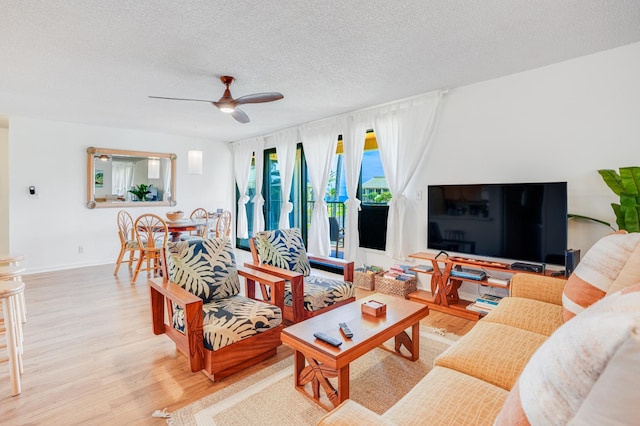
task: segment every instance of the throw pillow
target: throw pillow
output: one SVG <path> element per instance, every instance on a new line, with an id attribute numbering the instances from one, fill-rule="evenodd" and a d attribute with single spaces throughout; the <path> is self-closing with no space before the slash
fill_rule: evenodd
<path id="1" fill-rule="evenodd" d="M 591 247 L 569 278 L 564 289 L 562 300 L 564 321 L 567 321 L 604 296 L 613 288 L 619 289 L 640 282 L 640 267 L 630 260 L 640 256 L 640 233 L 626 233 L 626 231 L 620 231 L 603 237 Z"/>
<path id="2" fill-rule="evenodd" d="M 256 248 L 261 262 L 265 264 L 297 272 L 305 276 L 309 275 L 311 270 L 303 240 L 299 229 L 295 228 L 289 229 L 281 229 L 269 231 L 256 232 L 255 239 Z"/>
<path id="3" fill-rule="evenodd" d="M 203 299 L 205 303 L 239 294 L 240 286 L 234 253 L 229 238 L 215 238 L 188 241 L 172 242 L 167 244 L 168 256 L 168 265 L 169 277 L 171 281 Z"/>
<path id="4" fill-rule="evenodd" d="M 495 425 L 509 425 L 566 424 L 575 419 L 584 419 L 584 414 L 600 407 L 614 406 L 618 408 L 617 418 L 622 419 L 620 424 L 633 424 L 639 417 L 640 388 L 636 384 L 639 379 L 637 376 L 621 382 L 613 381 L 610 376 L 620 375 L 620 371 L 637 371 L 640 363 L 640 285 L 635 285 L 602 299 L 560 327 L 532 356 L 510 393 L 496 421 Z M 599 380 L 614 386 L 603 392 Z M 620 404 L 617 400 L 622 394 L 626 401 L 636 401 L 629 404 Z M 635 384 L 631 387 L 624 386 L 629 381 Z M 588 405 L 596 403 L 596 408 Z"/>

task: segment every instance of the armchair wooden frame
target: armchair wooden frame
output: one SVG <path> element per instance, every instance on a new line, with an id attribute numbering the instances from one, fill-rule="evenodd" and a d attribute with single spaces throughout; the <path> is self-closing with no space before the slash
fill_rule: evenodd
<path id="1" fill-rule="evenodd" d="M 165 334 L 175 342 L 177 349 L 187 357 L 192 372 L 201 371 L 212 380 L 216 381 L 268 358 L 276 354 L 277 347 L 281 345 L 280 335 L 283 325 L 241 340 L 214 351 L 205 348 L 203 340 L 203 299 L 164 278 L 153 278 L 148 280 L 150 289 L 153 331 L 155 335 Z M 266 293 L 262 292 L 265 301 L 283 309 L 284 291 L 285 280 L 259 271 L 238 269 L 238 274 L 245 278 L 245 296 L 256 300 L 256 284 L 270 288 L 270 298 L 266 298 Z M 185 310 L 184 334 L 173 327 L 173 302 Z"/>
<path id="2" fill-rule="evenodd" d="M 249 238 L 249 244 L 252 256 L 253 263 L 246 262 L 243 266 L 259 271 L 282 278 L 291 283 L 292 302 L 292 306 L 287 306 L 283 304 L 283 318 L 286 323 L 296 323 L 336 308 L 345 304 L 355 301 L 355 296 L 327 307 L 316 311 L 308 311 L 304 309 L 304 276 L 300 273 L 277 267 L 261 263 L 255 243 L 255 237 Z M 336 258 L 308 255 L 309 261 L 316 261 L 343 268 L 343 281 L 353 282 L 354 270 L 354 262 Z"/>

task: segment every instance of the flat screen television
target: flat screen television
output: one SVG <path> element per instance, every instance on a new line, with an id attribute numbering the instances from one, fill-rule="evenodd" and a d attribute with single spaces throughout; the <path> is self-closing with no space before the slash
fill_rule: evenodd
<path id="1" fill-rule="evenodd" d="M 564 253 L 567 248 L 567 182 L 551 182 L 549 183 L 519 183 L 452 185 L 429 185 L 428 190 L 428 249 L 487 257 L 501 258 L 518 261 L 564 265 Z"/>

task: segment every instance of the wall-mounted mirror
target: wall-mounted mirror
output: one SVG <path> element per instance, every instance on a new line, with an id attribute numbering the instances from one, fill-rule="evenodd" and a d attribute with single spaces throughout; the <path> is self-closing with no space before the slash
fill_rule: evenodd
<path id="1" fill-rule="evenodd" d="M 148 206 L 176 206 L 175 184 L 176 174 L 176 155 L 174 154 L 108 149 L 89 147 L 87 151 L 87 200 L 86 207 L 91 208 L 114 208 Z"/>

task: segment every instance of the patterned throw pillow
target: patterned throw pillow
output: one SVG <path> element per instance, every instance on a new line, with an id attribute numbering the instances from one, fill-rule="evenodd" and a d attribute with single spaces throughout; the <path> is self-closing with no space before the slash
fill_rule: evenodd
<path id="1" fill-rule="evenodd" d="M 636 373 L 640 364 L 640 285 L 635 285 L 605 297 L 561 326 L 532 356 L 510 393 L 496 421 L 495 425 L 528 425 L 568 424 L 571 420 L 577 424 L 637 424 L 640 414 L 640 389 L 637 385 L 638 377 Z M 600 411 L 606 408 L 616 407 L 615 419 L 619 422 L 599 422 L 592 417 L 588 422 L 584 423 L 587 414 Z M 625 371 L 633 376 L 621 381 Z"/>
<path id="2" fill-rule="evenodd" d="M 627 233 L 623 230 L 604 237 L 591 247 L 568 280 L 563 293 L 562 300 L 564 321 L 567 321 L 610 292 L 640 282 L 640 233 Z"/>
<path id="3" fill-rule="evenodd" d="M 168 244 L 168 263 L 169 277 L 171 281 L 203 299 L 204 303 L 236 295 L 240 292 L 240 286 L 234 253 L 229 238 L 221 238 L 219 239 L 205 239 L 189 241 L 172 242 Z"/>
<path id="4" fill-rule="evenodd" d="M 265 264 L 282 268 L 300 273 L 305 276 L 309 275 L 311 270 L 302 238 L 299 229 L 295 228 L 258 232 L 255 237 L 256 248 L 261 262 Z"/>

